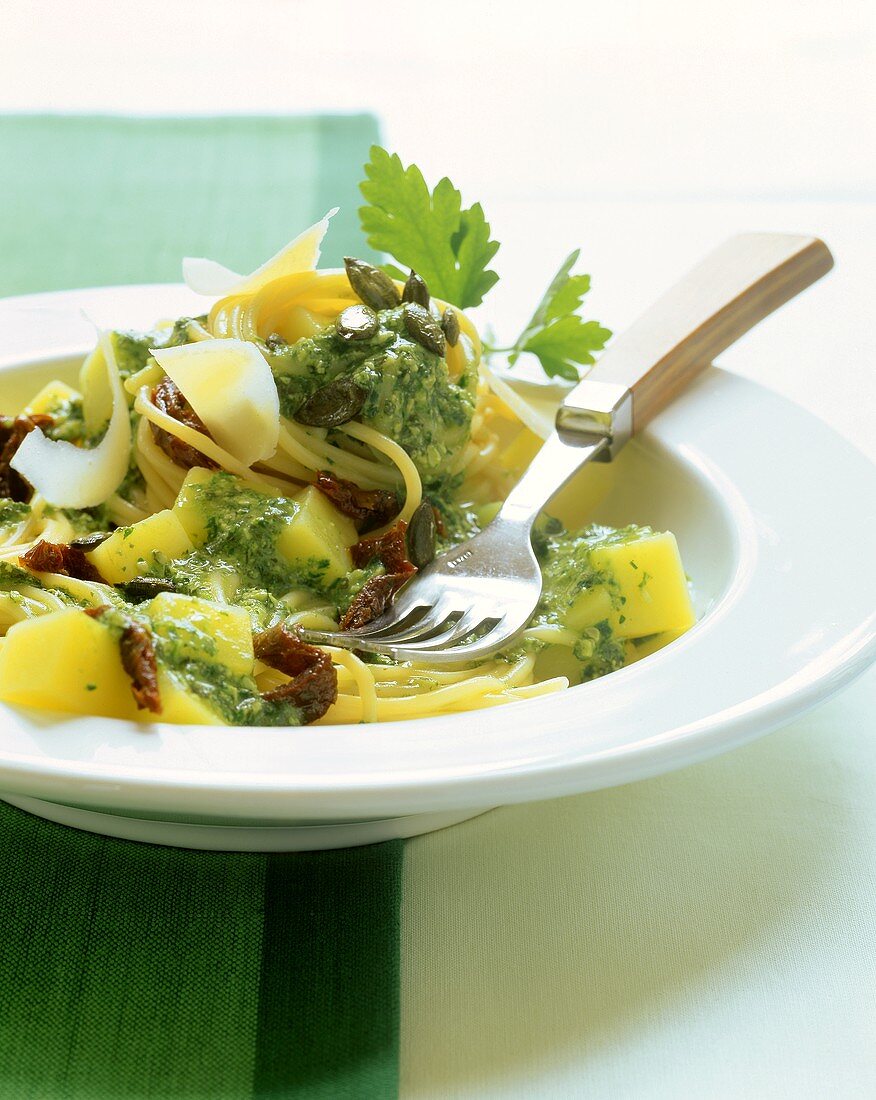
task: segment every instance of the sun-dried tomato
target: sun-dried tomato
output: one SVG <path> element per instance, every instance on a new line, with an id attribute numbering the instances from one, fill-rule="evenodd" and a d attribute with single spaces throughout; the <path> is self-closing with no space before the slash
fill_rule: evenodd
<path id="1" fill-rule="evenodd" d="M 363 627 L 377 618 L 386 610 L 396 592 L 411 576 L 410 572 L 404 573 L 389 573 L 373 577 L 368 580 L 353 600 L 339 624 L 341 630 L 351 630 Z"/>
<path id="2" fill-rule="evenodd" d="M 158 665 L 151 635 L 148 628 L 130 619 L 120 635 L 119 646 L 122 667 L 131 680 L 131 691 L 139 709 L 146 709 L 153 713 L 160 714 L 162 709 L 158 679 Z M 84 613 L 93 618 L 98 619 L 110 609 L 109 604 L 87 609 Z"/>
<path id="3" fill-rule="evenodd" d="M 132 623 L 123 630 L 120 640 L 120 651 L 123 668 L 130 678 L 132 694 L 140 709 L 146 709 L 154 713 L 161 713 L 162 709 L 158 679 L 157 661 L 150 632 L 138 623 Z"/>
<path id="4" fill-rule="evenodd" d="M 296 633 L 285 624 L 279 624 L 254 636 L 253 640 L 255 656 L 266 664 L 291 677 L 288 682 L 261 695 L 266 702 L 290 702 L 300 710 L 304 722 L 309 723 L 323 716 L 337 698 L 337 674 L 329 654 L 319 648 L 304 643 Z"/>
<path id="5" fill-rule="evenodd" d="M 375 558 L 379 559 L 384 565 L 388 573 L 402 573 L 408 575 L 417 570 L 408 557 L 406 539 L 407 523 L 400 521 L 381 536 L 362 539 L 350 549 L 354 567 L 362 568 Z"/>
<path id="6" fill-rule="evenodd" d="M 155 387 L 152 394 L 152 401 L 158 409 L 182 424 L 210 438 L 210 434 L 202 421 L 178 387 L 169 377 L 165 377 Z M 213 469 L 219 468 L 217 463 L 189 444 L 154 424 L 150 424 L 155 442 L 176 464 L 188 469 L 197 466 Z"/>
<path id="7" fill-rule="evenodd" d="M 367 532 L 383 525 L 399 511 L 399 504 L 396 494 L 387 490 L 368 490 L 360 488 L 354 482 L 342 479 L 327 471 L 318 471 L 315 485 L 334 505 L 343 514 L 353 519 L 360 533 Z"/>
<path id="8" fill-rule="evenodd" d="M 10 464 L 21 443 L 27 434 L 36 428 L 42 429 L 54 423 L 54 418 L 45 414 L 33 414 L 14 417 L 0 417 L 0 497 L 11 499 L 18 502 L 26 502 L 30 500 L 33 490 L 29 483 L 16 471 L 12 469 Z"/>
<path id="9" fill-rule="evenodd" d="M 41 540 L 20 557 L 21 563 L 26 567 L 37 572 L 55 573 L 90 582 L 106 583 L 100 573 L 89 561 L 81 548 L 67 544 L 58 544 Z"/>

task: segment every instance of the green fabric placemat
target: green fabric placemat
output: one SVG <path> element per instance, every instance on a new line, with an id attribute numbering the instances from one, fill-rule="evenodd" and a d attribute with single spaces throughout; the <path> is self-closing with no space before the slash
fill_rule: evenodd
<path id="1" fill-rule="evenodd" d="M 398 973 L 401 842 L 335 852 L 273 855 L 209 853 L 148 846 L 83 833 L 40 820 L 0 802 L 0 1097 L 4 1100 L 127 1100 L 134 1098 L 226 1100 L 254 1097 L 363 1100 L 396 1096 L 398 1064 Z M 339 263 L 344 250 L 361 250 L 355 213 L 357 179 L 378 128 L 371 117 L 142 119 L 0 116 L 0 293 L 13 293 L 119 282 L 178 280 L 182 254 L 206 255 L 249 271 L 333 205 L 341 205 L 324 252 L 328 263 Z"/>
<path id="2" fill-rule="evenodd" d="M 181 280 L 181 257 L 205 255 L 237 270 L 250 271 L 334 206 L 340 207 L 324 244 L 322 266 L 341 266 L 345 250 L 365 254 L 356 211 L 361 201 L 357 186 L 370 144 L 378 138 L 377 123 L 370 115 L 175 119 L 68 116 L 0 116 L 0 296 L 87 286 Z"/>

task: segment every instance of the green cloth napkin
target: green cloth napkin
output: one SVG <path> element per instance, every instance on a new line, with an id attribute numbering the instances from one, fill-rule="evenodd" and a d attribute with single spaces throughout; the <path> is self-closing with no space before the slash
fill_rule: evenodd
<path id="1" fill-rule="evenodd" d="M 397 1093 L 399 925 L 402 842 L 336 852 L 274 855 L 207 853 L 142 845 L 83 833 L 37 819 L 0 802 L 0 1096 L 5 1100 L 125 1100 L 136 1098 L 231 1100 L 244 1097 L 385 1098 Z M 335 205 L 340 206 L 323 256 L 336 265 L 346 249 L 361 252 L 356 219 L 356 181 L 378 127 L 371 117 L 143 119 L 0 116 L 0 294 L 89 285 L 179 279 L 181 255 L 204 255 L 248 271 Z"/>

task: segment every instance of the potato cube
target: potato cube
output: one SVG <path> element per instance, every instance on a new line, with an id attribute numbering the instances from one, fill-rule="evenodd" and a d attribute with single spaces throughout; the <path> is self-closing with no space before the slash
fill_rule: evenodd
<path id="1" fill-rule="evenodd" d="M 145 607 L 156 633 L 178 645 L 181 659 L 205 661 L 222 665 L 235 675 L 252 675 L 254 660 L 251 625 L 248 613 L 242 608 L 226 606 L 196 597 L 169 592 L 157 595 Z"/>
<path id="2" fill-rule="evenodd" d="M 613 609 L 612 597 L 608 589 L 603 585 L 597 585 L 590 588 L 582 590 L 575 600 L 567 614 L 563 618 L 563 624 L 575 631 L 582 631 L 589 627 L 605 620 L 611 621 Z"/>
<path id="3" fill-rule="evenodd" d="M 0 699 L 13 704 L 70 713 L 95 715 L 143 722 L 160 721 L 181 724 L 224 724 L 208 704 L 187 691 L 165 669 L 159 669 L 159 687 L 162 705 L 160 715 L 138 709 L 131 693 L 131 683 L 122 666 L 117 636 L 97 619 L 92 618 L 79 609 L 71 609 L 16 623 L 10 628 L 0 651 Z"/>
<path id="4" fill-rule="evenodd" d="M 171 560 L 184 556 L 193 550 L 193 543 L 174 511 L 166 509 L 130 526 L 119 528 L 107 539 L 86 556 L 110 585 L 130 580 L 151 570 L 159 559 Z"/>
<path id="5" fill-rule="evenodd" d="M 591 561 L 594 568 L 609 575 L 615 586 L 612 592 L 615 606 L 609 622 L 615 635 L 622 638 L 632 638 L 670 631 L 682 632 L 694 624 L 695 617 L 675 537 L 669 532 L 650 535 L 628 542 L 598 547 L 592 551 Z"/>
<path id="6" fill-rule="evenodd" d="M 318 570 L 325 581 L 330 583 L 353 570 L 349 548 L 358 541 L 359 536 L 351 520 L 338 511 L 318 489 L 309 485 L 297 496 L 298 510 L 285 524 L 278 540 L 278 552 L 293 566 L 309 573 L 319 563 Z"/>
<path id="7" fill-rule="evenodd" d="M 207 517 L 203 507 L 200 488 L 215 476 L 215 471 L 199 467 L 195 467 L 189 470 L 184 480 L 173 508 L 174 513 L 195 546 L 200 547 L 205 544 L 207 537 Z"/>
<path id="8" fill-rule="evenodd" d="M 67 404 L 81 399 L 81 394 L 76 390 L 60 380 L 55 380 L 48 383 L 35 395 L 22 412 L 27 415 L 34 414 L 52 414 L 54 410 Z"/>

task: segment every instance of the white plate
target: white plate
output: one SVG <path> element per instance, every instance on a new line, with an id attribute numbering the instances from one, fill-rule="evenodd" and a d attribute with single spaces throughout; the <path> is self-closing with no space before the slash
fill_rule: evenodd
<path id="1" fill-rule="evenodd" d="M 289 729 L 141 726 L 104 718 L 70 718 L 3 707 L 0 711 L 0 787 L 9 801 L 66 823 L 117 835 L 196 847 L 265 850 L 343 846 L 428 831 L 495 806 L 611 786 L 680 767 L 751 740 L 809 708 L 861 673 L 875 656 L 876 473 L 864 456 L 818 420 L 761 387 L 712 368 L 614 462 L 585 471 L 571 493 L 589 519 L 615 524 L 646 523 L 675 531 L 696 589 L 700 621 L 688 634 L 659 653 L 601 680 L 552 696 L 471 713 L 386 724 Z M 16 408 L 51 376 L 74 377 L 76 364 L 94 341 L 94 326 L 147 328 L 158 318 L 202 311 L 203 303 L 181 287 L 149 286 L 76 291 L 0 301 L 0 409 Z"/>

